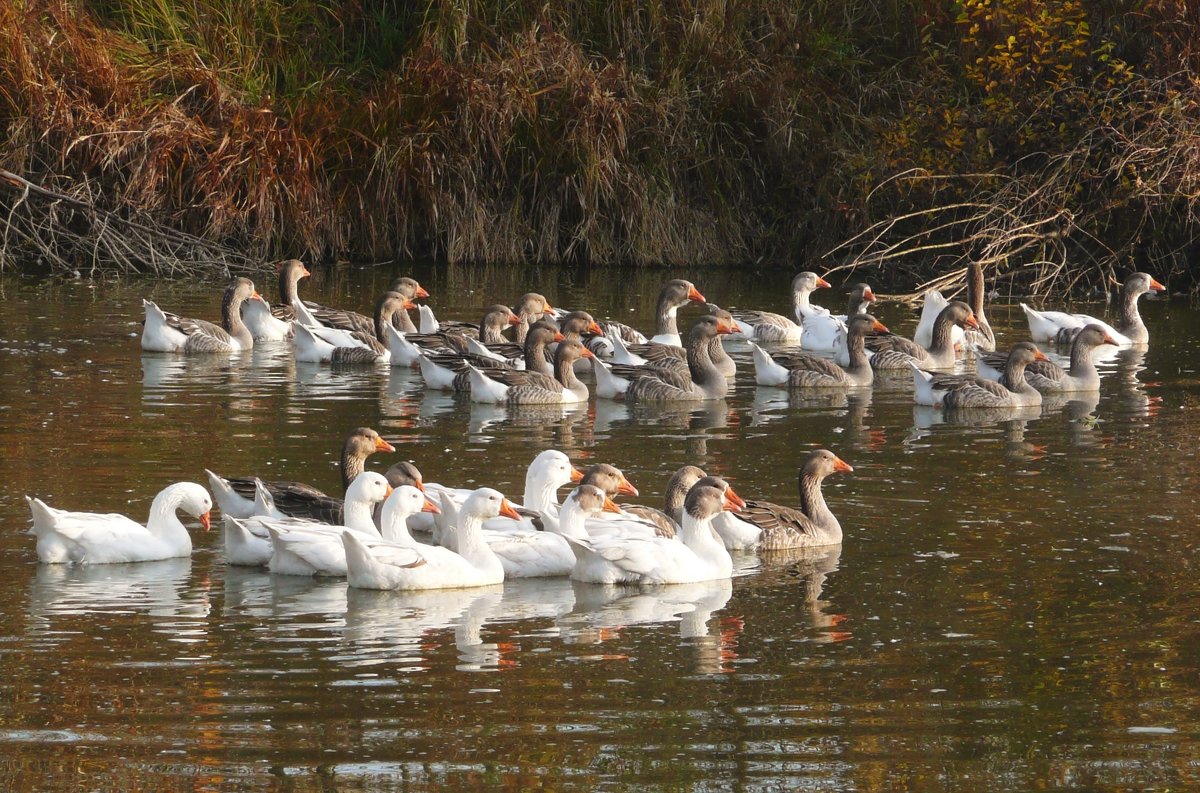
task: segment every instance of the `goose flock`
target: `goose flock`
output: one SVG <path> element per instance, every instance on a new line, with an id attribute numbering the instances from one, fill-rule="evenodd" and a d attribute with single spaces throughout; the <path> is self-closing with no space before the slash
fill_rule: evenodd
<path id="1" fill-rule="evenodd" d="M 1116 326 L 1086 315 L 1036 310 L 1022 303 L 1031 335 L 1002 352 L 984 313 L 982 267 L 969 267 L 966 303 L 929 292 L 912 340 L 894 334 L 869 312 L 876 298 L 869 284 L 851 285 L 845 316 L 812 304 L 811 293 L 831 285 L 813 272 L 801 272 L 791 282 L 794 318 L 766 311 L 721 309 L 685 279 L 667 280 L 659 296 L 654 330 L 648 335 L 621 323 L 596 319 L 587 311 L 555 308 L 539 293 L 487 308 L 479 324 L 438 321 L 426 303 L 431 294 L 412 278 L 400 278 L 376 301 L 373 317 L 300 299 L 298 286 L 310 270 L 293 259 L 278 265 L 280 305 L 270 306 L 248 278 L 235 278 L 224 291 L 220 324 L 177 316 L 146 300 L 142 350 L 190 355 L 238 354 L 259 341 L 290 341 L 297 359 L 317 363 L 402 366 L 418 369 L 427 388 L 468 393 L 476 403 L 576 406 L 593 398 L 657 404 L 717 401 L 728 396 L 737 366 L 724 347 L 733 338 L 749 344 L 757 384 L 805 391 L 870 388 L 880 372 L 912 372 L 914 403 L 941 409 L 1017 410 L 1040 405 L 1044 394 L 1099 392 L 1100 377 L 1093 358 L 1102 347 L 1146 346 L 1150 337 L 1138 311 L 1139 296 L 1166 288 L 1146 273 L 1133 273 L 1122 287 Z M 145 525 L 121 515 L 64 511 L 29 496 L 38 560 L 48 564 L 94 564 L 149 561 L 191 555 L 192 539 L 177 514 L 181 510 L 209 529 L 214 498 L 222 516 L 226 563 L 267 569 L 276 575 L 345 577 L 351 587 L 390 590 L 429 590 L 491 586 L 513 578 L 560 576 L 600 584 L 685 584 L 731 578 L 734 553 L 839 545 L 843 529 L 821 493 L 825 477 L 854 469 L 828 449 L 807 452 L 798 469 L 798 504 L 794 507 L 743 497 L 723 479 L 690 465 L 677 470 L 667 484 L 662 508 L 616 502 L 640 492 L 617 466 L 601 462 L 581 471 L 562 451 L 544 450 L 529 463 L 520 503 L 491 487 L 464 489 L 427 481 L 413 462 L 399 461 L 383 473 L 367 470 L 368 457 L 397 450 L 374 430 L 363 427 L 348 434 L 341 451 L 342 492 L 334 497 L 306 483 L 207 473 L 208 487 L 181 481 L 156 495 Z M 1056 365 L 1036 344 L 1069 346 L 1069 368 Z M 681 334 L 678 312 L 691 303 L 706 310 Z"/>

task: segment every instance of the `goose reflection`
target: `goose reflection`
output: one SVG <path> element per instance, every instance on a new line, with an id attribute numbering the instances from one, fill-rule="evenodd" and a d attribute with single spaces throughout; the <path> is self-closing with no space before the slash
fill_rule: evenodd
<path id="1" fill-rule="evenodd" d="M 141 357 L 143 376 L 143 400 L 147 399 L 152 392 L 183 392 L 186 388 L 190 394 L 197 385 L 210 392 L 215 388 L 235 385 L 239 382 L 241 374 L 250 360 L 250 353 L 243 353 L 234 357 L 217 355 L 187 356 L 145 352 Z"/>
<path id="2" fill-rule="evenodd" d="M 1129 348 L 1119 350 L 1116 360 L 1116 369 L 1113 379 L 1116 384 L 1114 404 L 1114 415 L 1137 418 L 1156 418 L 1161 411 L 1162 400 L 1159 396 L 1147 394 L 1146 385 L 1139 378 L 1139 374 L 1145 370 L 1146 348 Z"/>
<path id="3" fill-rule="evenodd" d="M 346 607 L 347 597 L 345 581 L 324 580 L 299 576 L 276 576 L 250 568 L 227 566 L 224 572 L 224 609 L 229 612 L 240 612 L 260 618 L 274 617 L 294 620 L 298 618 L 324 614 L 331 620 L 339 620 Z"/>
<path id="4" fill-rule="evenodd" d="M 202 618 L 208 615 L 211 609 L 207 583 L 193 581 L 191 557 L 183 557 L 158 561 L 129 564 L 77 565 L 38 565 L 30 585 L 29 615 L 39 620 L 68 615 L 135 613 L 157 616 Z"/>
<path id="5" fill-rule="evenodd" d="M 774 551 L 762 555 L 763 576 L 754 580 L 760 585 L 789 581 L 791 586 L 801 587 L 808 639 L 815 643 L 834 643 L 851 639 L 853 634 L 844 627 L 848 615 L 839 613 L 830 613 L 832 602 L 822 599 L 823 589 L 828 577 L 839 569 L 842 545 L 815 548 L 802 548 Z"/>

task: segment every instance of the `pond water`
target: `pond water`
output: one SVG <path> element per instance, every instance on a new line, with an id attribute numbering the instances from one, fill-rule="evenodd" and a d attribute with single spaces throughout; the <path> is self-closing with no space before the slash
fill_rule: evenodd
<path id="1" fill-rule="evenodd" d="M 285 346 L 261 347 L 244 361 L 143 355 L 137 343 L 143 295 L 188 316 L 218 316 L 219 283 L 63 283 L 6 277 L 0 283 L 0 782 L 3 789 L 615 789 L 633 786 L 667 790 L 789 789 L 944 790 L 1195 788 L 1200 783 L 1200 587 L 1196 571 L 1197 396 L 1200 316 L 1185 300 L 1142 302 L 1153 346 L 1107 363 L 1099 402 L 1047 406 L 1040 416 L 972 421 L 913 408 L 910 377 L 884 381 L 867 393 L 807 399 L 755 385 L 747 349 L 730 345 L 740 367 L 733 396 L 718 406 L 661 409 L 599 402 L 563 415 L 515 413 L 424 390 L 417 372 L 297 365 Z M 338 450 L 348 429 L 375 426 L 399 451 L 370 458 L 374 470 L 411 458 L 432 482 L 493 485 L 519 498 L 526 464 L 543 448 L 560 448 L 581 466 L 602 460 L 621 466 L 648 503 L 658 503 L 670 472 L 689 462 L 728 477 L 743 496 L 794 504 L 796 464 L 811 447 L 828 447 L 856 468 L 826 481 L 826 497 L 846 530 L 843 546 L 790 556 L 741 556 L 734 581 L 637 591 L 528 580 L 484 590 L 411 595 L 348 590 L 344 582 L 276 577 L 223 564 L 219 530 L 206 535 L 193 521 L 194 557 L 151 564 L 71 568 L 36 564 L 24 494 L 38 495 L 54 506 L 143 515 L 157 490 L 174 480 L 204 481 L 203 470 L 299 479 L 336 493 Z M 787 310 L 789 272 L 416 268 L 441 318 L 469 319 L 536 286 L 551 302 L 648 327 L 661 280 L 688 276 L 717 303 Z M 324 302 L 366 310 L 396 272 L 389 269 L 314 276 L 301 290 Z M 1015 301 L 988 308 L 1001 339 L 1017 340 L 1025 326 Z M 895 331 L 912 331 L 912 309 L 886 302 L 876 311 Z M 817 298 L 840 306 L 840 289 Z"/>

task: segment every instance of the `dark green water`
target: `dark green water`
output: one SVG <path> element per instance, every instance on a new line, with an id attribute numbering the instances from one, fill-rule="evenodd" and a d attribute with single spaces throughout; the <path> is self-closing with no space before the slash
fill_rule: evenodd
<path id="1" fill-rule="evenodd" d="M 756 385 L 745 348 L 731 347 L 742 368 L 728 403 L 699 410 L 632 407 L 601 402 L 563 416 L 510 412 L 424 391 L 415 371 L 342 370 L 294 363 L 286 346 L 260 348 L 245 360 L 187 360 L 139 352 L 141 297 L 192 316 L 217 316 L 220 285 L 129 283 L 99 285 L 0 280 L 0 789 L 561 789 L 759 790 L 784 788 L 857 790 L 1192 789 L 1200 784 L 1200 584 L 1195 576 L 1199 315 L 1184 301 L 1143 303 L 1154 341 L 1145 356 L 1126 354 L 1107 367 L 1099 404 L 1051 406 L 1029 420 L 950 422 L 912 406 L 907 377 L 881 383 L 869 394 L 802 400 Z M 510 582 L 501 590 L 410 595 L 348 591 L 342 582 L 311 582 L 225 567 L 218 532 L 193 534 L 198 549 L 190 560 L 70 569 L 36 564 L 23 494 L 38 495 L 56 506 L 143 515 L 156 491 L 174 480 L 204 481 L 202 469 L 300 479 L 337 491 L 336 455 L 345 432 L 373 425 L 401 452 L 371 458 L 377 471 L 404 456 L 443 484 L 491 484 L 519 497 L 526 465 L 542 448 L 560 448 L 579 463 L 613 462 L 656 504 L 672 470 L 688 462 L 729 477 L 742 495 L 794 504 L 796 463 L 813 445 L 831 448 L 856 469 L 827 481 L 826 496 L 847 532 L 843 547 L 792 558 L 742 558 L 734 582 L 616 592 L 554 580 Z M 552 302 L 647 326 L 664 272 L 416 270 L 441 318 L 476 319 L 484 306 L 538 287 Z M 785 308 L 788 273 L 680 272 L 720 304 Z M 302 286 L 319 300 L 364 309 L 396 273 L 366 271 Z M 1001 337 L 1014 341 L 1025 327 L 1015 303 L 988 309 Z M 877 312 L 895 331 L 911 330 L 912 311 L 886 303 Z"/>

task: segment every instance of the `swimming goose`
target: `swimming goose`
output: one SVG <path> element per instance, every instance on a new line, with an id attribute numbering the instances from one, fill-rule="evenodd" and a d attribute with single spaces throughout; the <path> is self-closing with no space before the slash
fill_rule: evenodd
<path id="1" fill-rule="evenodd" d="M 933 328 L 931 347 L 927 348 L 900 336 L 884 336 L 871 338 L 866 344 L 874 353 L 870 360 L 871 365 L 876 371 L 903 369 L 914 363 L 925 369 L 953 369 L 955 361 L 955 350 L 950 332 L 956 325 L 978 329 L 978 323 L 967 305 L 959 301 L 950 302 L 939 314 Z"/>
<path id="2" fill-rule="evenodd" d="M 414 333 L 385 328 L 386 341 L 394 363 L 403 366 L 419 365 L 423 353 L 446 354 L 463 354 L 471 351 L 470 343 L 476 341 L 482 344 L 508 344 L 502 334 L 505 327 L 519 325 L 520 319 L 506 306 L 498 304 L 487 308 L 478 327 L 465 323 L 438 323 L 431 315 L 427 321 L 425 314 L 429 307 L 423 305 L 419 307 L 422 317 L 421 333 Z M 475 348 L 479 354 L 499 358 L 487 350 Z"/>
<path id="3" fill-rule="evenodd" d="M 1116 328 L 1086 314 L 1070 314 L 1054 311 L 1037 311 L 1022 303 L 1021 307 L 1026 315 L 1033 341 L 1062 344 L 1070 343 L 1074 336 L 1088 324 L 1100 325 L 1121 347 L 1147 345 L 1150 337 L 1136 305 L 1141 295 L 1151 291 L 1162 292 L 1167 288 L 1148 274 L 1136 271 L 1126 279 L 1121 291 L 1118 322 Z"/>
<path id="4" fill-rule="evenodd" d="M 301 517 L 332 523 L 341 523 L 342 499 L 336 499 L 309 485 L 294 481 L 266 481 L 265 485 L 279 510 L 288 516 Z M 363 471 L 366 458 L 377 452 L 396 452 L 395 448 L 371 428 L 360 427 L 351 432 L 344 442 L 341 453 L 340 464 L 343 491 Z M 255 477 L 234 477 L 226 479 L 206 469 L 213 492 L 223 515 L 244 519 L 255 514 L 254 503 Z"/>
<path id="5" fill-rule="evenodd" d="M 275 266 L 277 277 L 279 303 L 271 306 L 270 311 L 273 317 L 284 322 L 291 322 L 296 320 L 296 312 L 291 303 L 298 299 L 298 284 L 300 280 L 312 274 L 303 262 L 294 259 L 277 262 Z"/>
<path id="6" fill-rule="evenodd" d="M 936 375 L 922 370 L 914 364 L 914 399 L 919 404 L 937 407 L 973 408 L 1015 408 L 1040 406 L 1042 399 L 1041 394 L 1025 381 L 1025 366 L 1034 361 L 1050 360 L 1030 342 L 1020 342 L 1013 347 L 1006 360 L 1001 383 L 969 375 Z"/>
<path id="7" fill-rule="evenodd" d="M 736 311 L 732 312 L 741 324 L 750 326 L 751 330 L 749 337 L 759 341 L 782 342 L 804 345 L 803 338 L 803 323 L 819 315 L 827 315 L 829 310 L 811 305 L 810 294 L 818 288 L 829 288 L 830 284 L 824 279 L 811 272 L 805 271 L 794 276 L 791 287 L 796 320 L 775 313 L 762 311 Z"/>
<path id="8" fill-rule="evenodd" d="M 951 303 L 937 290 L 928 290 L 925 294 L 920 318 L 912 340 L 922 347 L 928 349 L 932 347 L 934 326 L 940 314 Z M 958 352 L 965 346 L 965 329 L 956 325 L 951 328 L 951 345 Z"/>
<path id="9" fill-rule="evenodd" d="M 539 320 L 545 315 L 554 315 L 554 309 L 543 295 L 536 293 L 527 293 L 521 297 L 513 310 L 518 319 L 516 324 L 515 341 L 519 344 L 523 343 L 530 327 L 533 323 Z"/>
<path id="10" fill-rule="evenodd" d="M 785 386 L 795 388 L 839 388 L 869 386 L 873 383 L 874 373 L 866 354 L 865 337 L 868 332 L 889 333 L 887 328 L 870 314 L 860 314 L 850 318 L 848 325 L 847 346 L 850 365 L 844 368 L 833 360 L 810 353 L 790 353 L 783 351 L 770 354 L 751 341 L 757 383 L 761 385 Z"/>
<path id="11" fill-rule="evenodd" d="M 575 556 L 566 538 L 588 540 L 585 522 L 588 518 L 598 515 L 601 511 L 621 514 L 622 510 L 599 488 L 591 485 L 580 485 L 564 500 L 556 519 L 548 522 L 546 531 L 527 529 L 515 531 L 484 531 L 485 539 L 503 565 L 506 580 L 516 578 L 568 576 L 575 565 Z M 491 519 L 486 524 L 501 519 Z"/>
<path id="12" fill-rule="evenodd" d="M 842 542 L 841 526 L 826 504 L 821 489 L 823 478 L 835 472 L 853 473 L 853 468 L 828 450 L 818 449 L 809 453 L 799 472 L 799 510 L 764 501 L 746 500 L 746 507 L 738 513 L 741 519 L 762 529 L 759 545 L 759 551 L 767 551 L 838 544 Z"/>
<path id="13" fill-rule="evenodd" d="M 519 367 L 507 361 L 475 354 L 422 353 L 418 361 L 422 376 L 428 388 L 466 392 L 471 390 L 470 366 L 487 372 L 502 368 L 510 373 L 506 382 L 513 382 L 532 379 L 523 377 L 523 373 L 529 373 L 533 379 L 540 377 L 553 377 L 553 369 L 547 356 L 548 345 L 565 340 L 565 336 L 548 322 L 538 322 L 533 325 L 527 335 L 523 346 L 524 350 Z"/>
<path id="14" fill-rule="evenodd" d="M 293 519 L 281 520 L 262 518 L 232 519 L 249 529 L 252 524 L 258 524 L 266 528 L 271 537 L 272 552 L 267 568 L 275 574 L 309 576 L 341 576 L 346 574 L 344 554 L 340 540 L 341 533 L 347 531 L 364 535 L 372 539 L 382 539 L 372 517 L 373 506 L 391 495 L 392 489 L 383 476 L 373 472 L 363 472 L 356 477 L 347 490 L 344 505 L 344 519 L 341 525 L 327 525 Z"/>
<path id="15" fill-rule="evenodd" d="M 263 301 L 252 281 L 246 278 L 235 278 L 225 290 L 222 302 L 222 326 L 207 321 L 182 317 L 161 310 L 154 302 L 144 299 L 143 304 L 146 316 L 141 337 L 142 350 L 156 352 L 175 352 L 189 354 L 222 353 L 229 354 L 250 350 L 253 346 L 253 336 L 241 317 L 241 305 L 248 300 Z"/>
<path id="16" fill-rule="evenodd" d="M 733 333 L 733 326 L 715 316 L 705 316 L 696 321 L 689 333 L 686 370 L 667 365 L 634 367 L 620 366 L 610 367 L 598 361 L 593 362 L 596 375 L 597 396 L 649 402 L 699 401 L 725 398 L 729 390 L 729 380 L 717 370 L 713 362 L 714 346 L 720 346 L 719 336 Z"/>
<path id="17" fill-rule="evenodd" d="M 607 337 L 619 336 L 625 343 L 641 344 L 664 344 L 674 346 L 682 346 L 682 341 L 678 330 L 677 319 L 678 310 L 689 302 L 705 303 L 705 299 L 692 282 L 682 279 L 671 279 L 664 284 L 658 297 L 656 309 L 656 333 L 649 339 L 639 332 L 625 324 L 611 320 L 599 322 Z"/>
<path id="18" fill-rule="evenodd" d="M 687 465 L 677 470 L 669 480 L 664 495 L 664 508 L 661 510 L 640 505 L 624 505 L 622 510 L 625 515 L 632 515 L 655 529 L 654 535 L 671 539 L 677 536 L 682 515 L 683 505 L 687 494 L 695 484 L 707 475 L 696 466 Z M 643 530 L 642 535 L 651 536 Z"/>
<path id="19" fill-rule="evenodd" d="M 573 404 L 587 402 L 589 393 L 586 385 L 579 381 L 574 372 L 574 361 L 580 357 L 595 358 L 579 341 L 561 341 L 555 354 L 554 366 L 555 376 L 551 377 L 532 372 L 522 372 L 500 369 L 490 369 L 485 372 L 469 365 L 471 400 L 476 402 L 515 405 L 534 405 Z"/>
<path id="20" fill-rule="evenodd" d="M 504 579 L 503 565 L 485 540 L 481 527 L 484 520 L 501 515 L 514 518 L 517 514 L 501 493 L 491 488 L 479 488 L 465 501 L 459 516 L 459 525 L 449 528 L 454 536 L 455 555 L 433 554 L 424 557 L 422 563 L 411 566 L 377 558 L 369 546 L 351 532 L 343 532 L 344 555 L 347 562 L 349 586 L 357 588 L 388 590 L 414 590 L 487 586 L 502 583 Z"/>
<path id="21" fill-rule="evenodd" d="M 575 580 L 594 583 L 677 584 L 725 578 L 732 576 L 732 559 L 712 526 L 712 520 L 723 509 L 738 510 L 737 495 L 730 489 L 723 493 L 715 487 L 693 487 L 686 496 L 679 539 L 614 537 L 583 540 L 568 538 L 577 560 L 570 577 Z"/>
<path id="22" fill-rule="evenodd" d="M 661 344 L 627 344 L 617 335 L 610 340 L 613 363 L 631 366 L 641 366 L 686 365 L 687 360 L 685 348 Z M 713 364 L 725 377 L 734 377 L 736 373 L 736 365 L 722 345 L 711 346 Z M 729 312 L 713 304 L 708 303 L 709 314 L 728 324 L 733 329 L 732 334 L 745 334 L 746 329 L 741 327 Z"/>
<path id="23" fill-rule="evenodd" d="M 389 363 L 391 354 L 389 347 L 378 340 L 386 338 L 385 328 L 393 329 L 393 316 L 415 306 L 410 300 L 394 292 L 388 292 L 377 302 L 374 318 L 374 332 L 368 334 L 356 331 L 308 325 L 296 322 L 295 339 L 295 356 L 298 361 L 341 364 L 364 364 Z"/>
<path id="24" fill-rule="evenodd" d="M 1058 393 L 1097 392 L 1100 387 L 1100 377 L 1093 359 L 1095 349 L 1102 345 L 1118 345 L 1116 341 L 1099 325 L 1092 324 L 1087 326 L 1076 336 L 1071 348 L 1069 370 L 1065 371 L 1052 361 L 1034 361 L 1027 365 L 1024 379 L 1036 390 L 1044 395 Z M 976 356 L 978 377 L 1001 382 L 1007 358 L 1003 353 L 990 353 Z"/>
<path id="25" fill-rule="evenodd" d="M 192 550 L 191 536 L 175 514 L 180 509 L 198 519 L 207 531 L 210 527 L 211 498 L 199 484 L 183 482 L 168 486 L 156 495 L 150 507 L 147 523 L 142 525 L 123 515 L 68 511 L 50 507 L 39 499 L 25 496 L 33 517 L 31 533 L 36 536 L 36 552 L 40 562 L 52 564 L 66 563 L 95 564 L 142 562 L 189 556 Z"/>
<path id="26" fill-rule="evenodd" d="M 996 348 L 994 333 L 985 315 L 984 310 L 985 281 L 982 266 L 976 262 L 971 262 L 968 268 L 967 279 L 967 302 L 980 326 L 978 330 L 971 329 L 964 332 L 964 342 L 967 347 L 980 352 L 994 352 Z"/>
<path id="27" fill-rule="evenodd" d="M 292 316 L 287 318 L 307 324 L 313 322 L 324 327 L 359 333 L 373 337 L 382 342 L 384 337 L 376 335 L 377 324 L 372 318 L 354 311 L 334 308 L 311 301 L 301 301 L 296 285 L 301 276 L 292 277 L 298 268 L 304 268 L 304 275 L 310 274 L 299 260 L 290 260 L 281 265 L 279 286 L 282 300 L 292 311 Z M 391 291 L 407 300 L 402 317 L 389 318 L 389 322 L 395 322 L 397 329 L 405 330 L 413 325 L 406 312 L 416 307 L 414 299 L 430 297 L 429 293 L 414 278 L 402 277 L 392 283 Z"/>
<path id="28" fill-rule="evenodd" d="M 839 316 L 814 310 L 811 315 L 802 319 L 802 328 L 801 347 L 812 352 L 834 353 L 838 355 L 838 362 L 848 366 L 848 353 L 846 349 L 848 328 L 847 323 L 853 317 L 867 314 L 871 303 L 875 301 L 874 293 L 867 283 L 857 283 L 848 291 L 848 300 L 847 315 Z"/>
<path id="29" fill-rule="evenodd" d="M 311 274 L 303 263 L 297 260 L 276 263 L 278 278 L 280 304 L 271 305 L 264 301 L 246 301 L 242 306 L 243 318 L 255 341 L 281 341 L 292 338 L 291 322 L 295 320 L 295 312 L 290 303 L 297 293 L 297 284 L 299 280 Z"/>

